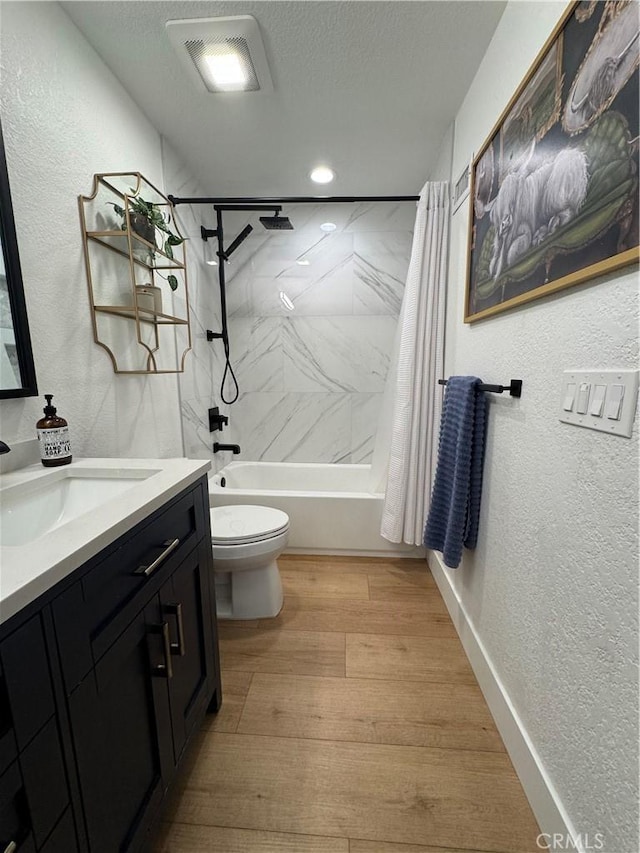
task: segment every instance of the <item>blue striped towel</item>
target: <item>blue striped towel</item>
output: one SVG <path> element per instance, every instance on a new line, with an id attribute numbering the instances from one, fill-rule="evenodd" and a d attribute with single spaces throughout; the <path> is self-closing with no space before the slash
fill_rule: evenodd
<path id="1" fill-rule="evenodd" d="M 438 459 L 429 512 L 424 531 L 424 544 L 428 548 L 442 552 L 445 565 L 455 569 L 461 561 L 463 547 L 474 548 L 477 542 L 482 482 L 488 400 L 485 393 L 476 389 L 482 380 L 469 376 L 455 376 L 448 379 L 444 398 L 440 429 Z"/>

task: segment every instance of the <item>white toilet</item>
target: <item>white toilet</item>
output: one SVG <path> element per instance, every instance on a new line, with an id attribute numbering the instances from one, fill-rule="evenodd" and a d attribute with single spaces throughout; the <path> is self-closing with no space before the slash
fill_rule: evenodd
<path id="1" fill-rule="evenodd" d="M 287 545 L 289 526 L 289 516 L 284 512 L 274 508 L 252 505 L 233 505 L 210 508 L 213 559 L 218 617 L 230 619 L 251 619 L 273 617 L 280 612 L 283 602 L 283 594 L 277 559 Z"/>

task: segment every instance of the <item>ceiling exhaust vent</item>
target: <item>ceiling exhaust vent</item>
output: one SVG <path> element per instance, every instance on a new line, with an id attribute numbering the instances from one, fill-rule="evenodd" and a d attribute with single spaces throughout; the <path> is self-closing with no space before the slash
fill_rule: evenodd
<path id="1" fill-rule="evenodd" d="M 257 21 L 250 15 L 168 21 L 166 25 L 168 36 L 189 74 L 199 88 L 214 93 L 272 91 L 273 86 Z"/>

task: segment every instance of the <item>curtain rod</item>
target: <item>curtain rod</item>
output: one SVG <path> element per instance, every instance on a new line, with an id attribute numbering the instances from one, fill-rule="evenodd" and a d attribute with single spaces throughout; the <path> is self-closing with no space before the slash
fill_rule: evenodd
<path id="1" fill-rule="evenodd" d="M 270 205 L 284 203 L 344 203 L 367 202 L 418 202 L 420 197 L 411 195 L 403 196 L 298 196 L 273 198 L 243 197 L 234 198 L 230 197 L 187 197 L 183 198 L 167 195 L 173 206 L 180 204 L 261 204 Z"/>

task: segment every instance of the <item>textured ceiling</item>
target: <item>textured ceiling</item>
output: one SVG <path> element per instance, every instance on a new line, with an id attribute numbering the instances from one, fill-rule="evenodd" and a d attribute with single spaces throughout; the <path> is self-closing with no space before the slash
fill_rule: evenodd
<path id="1" fill-rule="evenodd" d="M 251 2 L 175 2 L 93 0 L 61 4 L 114 73 L 212 195 L 361 194 L 416 194 L 432 167 L 444 133 L 458 109 L 507 3 L 481 0 L 356 1 L 258 0 Z M 196 89 L 169 42 L 164 25 L 168 19 L 252 14 L 259 22 L 274 83 L 274 93 L 207 94 Z M 333 166 L 338 179 L 322 190 L 308 180 L 309 169 L 320 161 Z"/>

